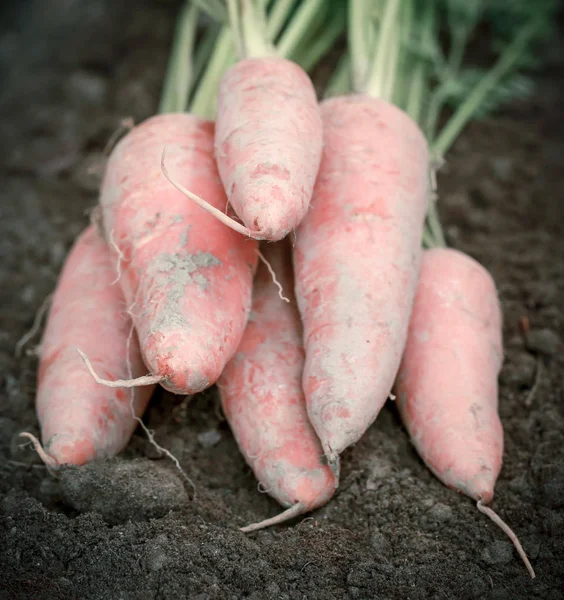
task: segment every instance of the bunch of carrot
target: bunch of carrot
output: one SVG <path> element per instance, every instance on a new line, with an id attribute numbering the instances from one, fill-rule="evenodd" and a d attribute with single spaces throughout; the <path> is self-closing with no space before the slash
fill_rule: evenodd
<path id="1" fill-rule="evenodd" d="M 41 346 L 37 401 L 43 446 L 28 433 L 51 470 L 117 454 L 127 443 L 157 383 L 177 394 L 195 394 L 217 383 L 226 416 L 241 450 L 263 487 L 287 509 L 280 515 L 242 529 L 250 531 L 292 518 L 327 503 L 338 487 L 341 453 L 364 434 L 394 390 L 401 417 L 422 459 L 443 483 L 469 496 L 510 535 L 533 577 L 534 572 L 514 535 L 485 504 L 490 503 L 501 466 L 503 434 L 497 410 L 497 376 L 502 363 L 501 312 L 493 280 L 481 265 L 461 253 L 445 247 L 433 197 L 432 160 L 444 154 L 469 120 L 516 68 L 540 25 L 528 20 L 491 70 L 476 82 L 437 136 L 437 117 L 460 76 L 464 47 L 478 19 L 478 2 L 447 1 L 450 23 L 456 27 L 446 76 L 438 77 L 438 3 L 412 0 L 348 1 L 348 49 L 328 88 L 333 97 L 319 103 L 307 73 L 339 37 L 347 8 L 344 2 L 331 6 L 319 0 L 279 0 L 268 7 L 260 0 L 206 2 L 206 10 L 216 19 L 230 22 L 219 31 L 210 26 L 191 61 L 200 2 L 186 5 L 181 14 L 159 115 L 135 127 L 114 149 L 107 166 L 100 197 L 101 220 L 78 239 L 61 274 Z M 183 113 L 191 96 L 191 113 Z"/>

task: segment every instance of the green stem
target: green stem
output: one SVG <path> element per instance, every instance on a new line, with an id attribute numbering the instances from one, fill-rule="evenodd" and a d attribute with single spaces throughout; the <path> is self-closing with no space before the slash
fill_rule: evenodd
<path id="1" fill-rule="evenodd" d="M 272 10 L 268 17 L 267 32 L 267 36 L 270 41 L 274 42 L 280 33 L 288 18 L 290 12 L 296 0 L 274 0 Z"/>
<path id="2" fill-rule="evenodd" d="M 227 20 L 227 16 L 226 11 L 224 6 L 221 0 L 193 0 L 193 2 L 199 9 L 207 14 L 213 21 L 221 23 Z"/>
<path id="3" fill-rule="evenodd" d="M 431 199 L 427 215 L 427 222 L 429 226 L 431 236 L 435 247 L 445 247 L 446 243 L 437 209 L 437 203 L 435 199 Z"/>
<path id="4" fill-rule="evenodd" d="M 448 96 L 448 82 L 444 82 L 444 83 L 436 87 L 432 94 L 430 95 L 428 105 L 424 128 L 428 140 L 433 140 L 436 134 L 437 126 L 440 115 L 445 102 Z"/>
<path id="5" fill-rule="evenodd" d="M 201 81 L 194 95 L 189 111 L 203 118 L 211 119 L 215 117 L 217 98 L 217 91 L 220 80 L 226 69 L 234 63 L 236 59 L 234 49 L 233 38 L 229 27 L 223 27 L 217 39 L 213 54 L 204 73 Z"/>
<path id="6" fill-rule="evenodd" d="M 416 122 L 420 122 L 425 97 L 428 91 L 429 65 L 428 61 L 430 57 L 420 55 L 417 58 L 417 64 L 412 72 L 408 98 L 406 104 L 406 113 Z M 424 10 L 421 17 L 421 21 L 419 30 L 420 36 L 419 38 L 422 48 L 426 49 L 432 46 L 434 42 L 434 33 L 435 9 L 434 2 L 429 1 L 424 3 Z"/>
<path id="7" fill-rule="evenodd" d="M 213 49 L 219 34 L 220 28 L 218 24 L 212 23 L 207 27 L 202 39 L 197 45 L 193 63 L 193 74 L 194 88 L 201 77 L 213 51 Z"/>
<path id="8" fill-rule="evenodd" d="M 300 65 L 306 72 L 310 72 L 316 67 L 318 63 L 333 46 L 344 30 L 344 20 L 339 11 L 336 11 L 334 16 L 327 26 L 322 28 L 320 35 L 312 41 L 308 40 L 304 40 L 305 51 L 300 54 L 293 54 L 289 57 Z"/>
<path id="9" fill-rule="evenodd" d="M 351 91 L 350 70 L 350 56 L 348 52 L 345 52 L 339 61 L 336 68 L 333 73 L 326 88 L 324 96 L 325 98 L 338 96 L 347 94 Z"/>
<path id="10" fill-rule="evenodd" d="M 193 81 L 193 68 L 191 56 L 193 49 L 199 13 L 199 8 L 187 0 L 179 15 L 170 57 L 158 111 L 160 113 L 181 112 L 186 110 L 191 85 Z"/>
<path id="11" fill-rule="evenodd" d="M 370 44 L 368 39 L 370 31 L 368 14 L 369 12 L 366 0 L 349 0 L 348 7 L 348 44 L 352 69 L 352 73 L 353 89 L 358 90 L 363 89 L 369 70 L 369 58 L 371 54 L 369 51 Z"/>
<path id="12" fill-rule="evenodd" d="M 382 98 L 386 100 L 391 101 L 393 97 L 398 73 L 398 65 L 400 50 L 400 45 L 401 37 L 397 32 L 399 20 L 396 18 L 394 25 L 396 32 L 394 39 L 394 43 L 390 44 L 390 49 L 387 55 L 387 59 L 385 67 L 386 71 L 384 79 L 382 94 Z"/>
<path id="13" fill-rule="evenodd" d="M 263 40 L 267 43 L 268 47 L 273 47 L 268 37 L 267 26 L 267 20 L 266 16 L 268 0 L 256 0 L 257 6 L 256 19 L 259 31 L 262 32 Z"/>
<path id="14" fill-rule="evenodd" d="M 541 20 L 538 18 L 531 21 L 523 27 L 510 45 L 502 54 L 495 65 L 491 68 L 484 78 L 479 81 L 462 104 L 455 112 L 432 144 L 432 148 L 435 154 L 440 156 L 444 155 L 454 142 L 480 105 L 491 91 L 497 85 L 516 63 L 522 54 L 531 38 L 538 30 L 542 24 Z"/>
<path id="15" fill-rule="evenodd" d="M 241 20 L 239 10 L 239 6 L 237 0 L 227 0 L 228 15 L 229 21 L 229 25 L 231 29 L 234 40 L 236 50 L 238 57 L 244 57 L 246 51 L 244 37 L 244 33 L 241 26 Z"/>
<path id="16" fill-rule="evenodd" d="M 320 19 L 325 11 L 328 7 L 326 0 L 303 0 L 290 23 L 282 35 L 276 47 L 278 55 L 284 57 L 291 56 L 302 40 L 307 32 L 315 23 L 315 19 Z"/>
<path id="17" fill-rule="evenodd" d="M 429 230 L 425 227 L 423 234 L 423 246 L 427 249 L 429 249 L 437 247 L 437 245 L 432 235 Z"/>
<path id="18" fill-rule="evenodd" d="M 237 2 L 241 9 L 241 14 L 240 21 L 234 22 L 230 22 L 235 40 L 238 36 L 242 41 L 241 45 L 242 51 L 238 50 L 239 58 L 257 58 L 270 56 L 274 56 L 274 49 L 268 42 L 266 38 L 266 31 L 260 27 L 260 10 L 255 7 L 252 0 L 228 0 L 228 4 Z"/>
<path id="19" fill-rule="evenodd" d="M 364 91 L 368 95 L 375 97 L 380 97 L 386 99 L 386 92 L 389 87 L 386 78 L 390 75 L 386 66 L 393 44 L 397 44 L 397 18 L 400 2 L 400 0 L 384 0 L 386 1 L 383 13 L 378 40 L 376 54 Z M 392 78 L 396 75 L 392 73 Z"/>
<path id="20" fill-rule="evenodd" d="M 458 76 L 466 48 L 467 45 L 469 32 L 467 28 L 463 27 L 458 27 L 453 33 L 451 37 L 451 47 L 448 60 L 448 68 L 453 77 Z"/>
<path id="21" fill-rule="evenodd" d="M 393 93 L 393 103 L 400 107 L 404 107 L 408 99 L 408 92 L 412 68 L 410 64 L 411 60 L 411 53 L 409 47 L 413 33 L 414 17 L 413 13 L 414 9 L 412 0 L 403 0 L 402 10 L 401 8 L 400 38 L 398 64 L 398 78 Z"/>

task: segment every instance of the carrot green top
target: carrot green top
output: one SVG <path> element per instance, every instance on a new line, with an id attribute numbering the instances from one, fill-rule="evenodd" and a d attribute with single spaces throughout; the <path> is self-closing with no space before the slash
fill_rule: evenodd
<path id="1" fill-rule="evenodd" d="M 502 4 L 482 0 L 349 0 L 348 55 L 337 70 L 329 86 L 329 94 L 344 93 L 347 88 L 392 102 L 407 112 L 426 134 L 432 155 L 431 176 L 434 191 L 435 168 L 469 122 L 496 108 L 502 103 L 531 91 L 532 83 L 519 72 L 534 65 L 532 49 L 540 39 L 546 40 L 550 33 L 558 0 L 514 0 Z M 493 35 L 491 51 L 499 56 L 490 68 L 468 67 L 463 64 L 467 47 L 480 24 L 485 22 Z M 444 246 L 445 242 L 437 212 L 435 201 L 430 201 L 424 242 L 426 246 Z M 447 106 L 452 110 L 443 128 L 438 128 L 439 117 Z M 445 53 L 438 35 L 446 32 L 447 49 Z"/>
<path id="2" fill-rule="evenodd" d="M 215 117 L 216 103 L 216 92 L 224 72 L 240 58 L 275 56 L 287 58 L 296 62 L 306 71 L 312 70 L 344 31 L 346 22 L 346 0 L 238 0 L 227 0 L 226 18 L 222 18 L 218 11 L 208 11 L 207 0 L 198 0 L 208 15 L 222 24 L 212 55 L 189 105 L 192 112 L 210 118 Z"/>

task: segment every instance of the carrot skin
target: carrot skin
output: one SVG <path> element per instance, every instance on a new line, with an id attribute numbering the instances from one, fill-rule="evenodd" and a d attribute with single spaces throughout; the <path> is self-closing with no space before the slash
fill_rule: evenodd
<path id="1" fill-rule="evenodd" d="M 280 240 L 297 227 L 307 212 L 320 162 L 323 141 L 321 117 L 314 88 L 307 74 L 293 62 L 277 57 L 244 59 L 228 70 L 219 87 L 215 142 L 215 153 L 219 171 L 231 205 L 246 227 L 261 232 L 265 240 Z"/>
<path id="2" fill-rule="evenodd" d="M 95 382 L 85 367 L 76 349 L 80 349 L 87 354 L 96 369 L 107 377 L 116 379 L 134 377 L 144 374 L 146 370 L 119 285 L 113 283 L 116 277 L 115 263 L 105 243 L 92 225 L 83 232 L 74 245 L 65 263 L 53 299 L 41 345 L 36 406 L 45 451 L 59 465 L 81 465 L 98 458 L 114 456 L 127 444 L 137 424 L 133 414 L 141 417 L 155 386 L 127 390 L 104 387 Z M 127 367 L 128 359 L 131 367 L 131 374 Z"/>
<path id="3" fill-rule="evenodd" d="M 107 239 L 114 242 L 121 260 L 121 285 L 139 337 L 144 359 L 152 373 L 166 377 L 161 384 L 171 392 L 191 394 L 201 391 L 215 382 L 240 342 L 250 307 L 252 279 L 256 265 L 256 242 L 248 240 L 226 227 L 186 198 L 168 182 L 161 170 L 161 154 L 168 145 L 167 167 L 184 185 L 217 208 L 225 209 L 226 200 L 213 157 L 214 124 L 186 114 L 168 114 L 151 118 L 137 127 L 118 144 L 109 161 L 102 187 L 101 202 Z"/>
<path id="4" fill-rule="evenodd" d="M 321 106 L 325 138 L 323 156 L 310 211 L 298 229 L 293 257 L 296 275 L 296 295 L 303 323 L 306 354 L 303 382 L 309 416 L 329 459 L 333 461 L 347 447 L 357 441 L 374 420 L 389 395 L 401 358 L 418 275 L 423 225 L 428 195 L 428 153 L 425 139 L 418 127 L 407 115 L 391 104 L 364 96 L 354 95 L 324 101 Z"/>
<path id="5" fill-rule="evenodd" d="M 242 453 L 265 490 L 283 506 L 302 505 L 301 514 L 323 505 L 333 496 L 337 482 L 332 472 L 324 462 L 320 443 L 308 419 L 301 383 L 304 358 L 301 326 L 294 298 L 291 293 L 293 282 L 289 249 L 286 242 L 266 245 L 263 250 L 291 303 L 286 303 L 281 299 L 266 267 L 261 264 L 255 280 L 252 313 L 236 355 L 227 366 L 218 383 L 224 411 Z"/>
<path id="6" fill-rule="evenodd" d="M 431 471 L 447 486 L 488 504 L 493 498 L 495 484 L 501 468 L 503 448 L 503 429 L 497 412 L 498 402 L 497 380 L 503 358 L 501 327 L 502 316 L 494 282 L 488 272 L 475 260 L 454 249 L 434 249 L 425 252 L 406 346 L 396 385 L 397 404 L 404 423 L 418 452 Z"/>

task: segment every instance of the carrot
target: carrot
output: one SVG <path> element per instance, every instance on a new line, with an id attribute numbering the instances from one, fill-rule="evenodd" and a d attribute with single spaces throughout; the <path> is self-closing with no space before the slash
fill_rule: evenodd
<path id="1" fill-rule="evenodd" d="M 304 356 L 300 321 L 293 295 L 288 304 L 282 301 L 266 266 L 261 265 L 255 278 L 252 314 L 237 353 L 227 366 L 218 383 L 224 411 L 241 451 L 263 488 L 282 505 L 290 508 L 277 516 L 246 527 L 241 531 L 249 532 L 290 519 L 323 505 L 331 498 L 335 490 L 336 480 L 332 472 L 321 460 L 322 452 L 319 441 L 308 419 L 301 384 Z M 284 291 L 291 290 L 293 283 L 288 246 L 284 241 L 264 248 L 265 257 L 275 272 Z"/>
<path id="2" fill-rule="evenodd" d="M 115 264 L 107 247 L 93 226 L 89 226 L 76 241 L 66 261 L 55 292 L 41 346 L 37 390 L 37 411 L 44 448 L 28 433 L 21 434 L 32 440 L 45 463 L 55 469 L 64 464 L 81 465 L 96 459 L 115 455 L 126 445 L 137 424 L 137 417 L 143 413 L 152 392 L 153 386 L 127 391 L 99 386 L 84 368 L 77 349 L 87 353 L 99 372 L 110 378 L 122 379 L 140 375 L 145 371 L 136 335 L 126 311 L 125 301 L 119 286 L 115 284 Z"/>
<path id="3" fill-rule="evenodd" d="M 425 138 L 416 123 L 388 100 L 384 85 L 363 86 L 365 93 L 334 98 L 323 102 L 321 108 L 324 132 L 324 151 L 310 210 L 298 229 L 293 257 L 296 275 L 296 295 L 303 323 L 306 355 L 303 382 L 309 417 L 320 439 L 327 458 L 337 471 L 339 453 L 359 439 L 376 417 L 389 395 L 399 366 L 418 275 L 423 226 L 428 196 L 428 153 Z"/>
<path id="4" fill-rule="evenodd" d="M 497 379 L 502 363 L 501 312 L 494 283 L 488 272 L 473 259 L 453 249 L 438 248 L 426 251 L 422 264 L 416 298 L 409 328 L 408 338 L 396 384 L 397 405 L 415 446 L 426 464 L 445 485 L 463 492 L 477 501 L 490 502 L 493 497 L 493 488 L 501 468 L 503 444 L 503 431 L 497 412 Z"/>
<path id="5" fill-rule="evenodd" d="M 435 201 L 430 204 L 424 236 L 425 247 L 430 248 L 424 255 L 406 346 L 396 385 L 399 412 L 417 450 L 431 471 L 446 485 L 474 499 L 478 508 L 508 535 L 533 578 L 535 573 L 516 535 L 487 504 L 493 500 L 495 484 L 501 469 L 503 446 L 503 429 L 497 412 L 498 400 L 497 380 L 503 359 L 501 321 L 501 312 L 493 279 L 485 269 L 471 258 L 455 250 L 447 249 Z M 425 125 L 432 153 L 437 161 L 448 150 L 471 118 L 495 106 L 508 97 L 508 83 L 518 70 L 536 38 L 542 37 L 553 7 L 531 8 L 530 14 L 508 6 L 496 16 L 495 9 L 487 16 L 494 32 L 500 15 L 506 31 L 507 23 L 512 22 L 511 43 L 499 45 L 503 50 L 495 64 L 488 71 L 473 70 L 471 79 L 461 64 L 465 47 L 479 19 L 477 7 L 453 0 L 447 12 L 447 22 L 451 37 L 449 55 L 446 59 L 450 69 L 449 79 L 437 85 L 428 58 L 440 56 L 439 29 L 433 4 L 427 2 L 420 13 L 412 9 L 408 1 L 404 6 L 403 17 L 404 37 L 411 28 L 427 55 L 414 59 L 411 49 L 404 49 L 402 80 L 395 91 L 411 116 Z M 437 127 L 440 110 L 453 87 L 454 80 L 464 91 L 454 112 L 439 132 Z M 467 81 L 475 82 L 469 89 L 464 90 Z"/>
<path id="6" fill-rule="evenodd" d="M 115 256 L 118 277 L 138 334 L 145 363 L 162 385 L 170 391 L 189 394 L 199 392 L 214 383 L 235 351 L 243 333 L 251 302 L 251 286 L 257 259 L 255 242 L 246 240 L 224 226 L 193 203 L 186 201 L 183 193 L 169 184 L 169 168 L 179 180 L 174 185 L 181 190 L 184 185 L 205 196 L 215 210 L 223 210 L 227 203 L 213 156 L 214 123 L 193 114 L 183 114 L 192 90 L 194 67 L 191 57 L 200 9 L 188 0 L 180 14 L 160 105 L 161 114 L 151 118 L 135 128 L 116 146 L 108 162 L 100 197 L 106 236 Z M 209 49 L 209 43 L 197 50 L 194 55 L 201 63 Z M 167 146 L 171 148 L 165 169 L 164 154 Z M 140 385 L 143 381 L 128 381 L 122 385 Z"/>
<path id="7" fill-rule="evenodd" d="M 261 35 L 260 14 L 252 5 L 252 0 L 229 0 L 228 5 L 232 31 L 241 60 L 224 73 L 219 86 L 215 138 L 215 152 L 219 173 L 227 193 L 229 204 L 244 225 L 216 213 L 216 217 L 226 224 L 254 239 L 279 240 L 295 229 L 307 212 L 321 157 L 322 143 L 322 131 L 321 118 L 314 88 L 307 74 L 298 64 L 276 55 L 274 49 Z"/>
<path id="8" fill-rule="evenodd" d="M 533 578 L 535 574 L 516 536 L 487 505 L 493 499 L 495 483 L 501 470 L 503 447 L 503 429 L 497 412 L 498 402 L 497 380 L 503 359 L 500 307 L 494 282 L 488 272 L 476 261 L 454 249 L 436 248 L 425 252 L 405 350 L 396 385 L 399 411 L 413 443 L 426 465 L 442 483 L 474 499 L 479 509 L 486 514 L 508 534 Z"/>
<path id="9" fill-rule="evenodd" d="M 145 363 L 154 374 L 162 377 L 161 385 L 175 393 L 196 393 L 213 384 L 236 349 L 242 335 L 250 307 L 252 279 L 257 260 L 255 242 L 246 240 L 185 199 L 183 194 L 171 186 L 161 171 L 161 155 L 166 145 L 176 147 L 168 159 L 169 167 L 193 190 L 207 198 L 217 208 L 224 208 L 226 201 L 213 158 L 213 123 L 188 114 L 167 114 L 153 117 L 138 126 L 119 143 L 110 157 L 103 182 L 100 201 L 103 212 L 106 235 L 114 249 L 120 272 L 120 282 L 138 334 Z"/>

